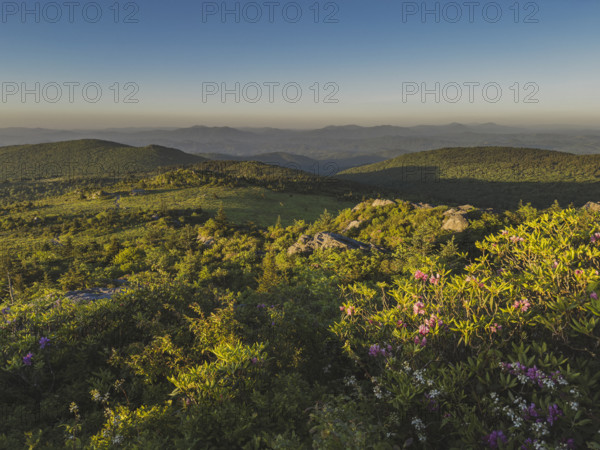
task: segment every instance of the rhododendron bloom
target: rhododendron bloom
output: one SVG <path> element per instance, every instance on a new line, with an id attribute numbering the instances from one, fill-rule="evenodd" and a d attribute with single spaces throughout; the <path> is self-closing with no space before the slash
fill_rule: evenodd
<path id="1" fill-rule="evenodd" d="M 39 342 L 40 348 L 43 349 L 49 344 L 50 340 L 49 338 L 43 337 L 39 339 Z"/>
<path id="2" fill-rule="evenodd" d="M 437 274 L 434 278 L 433 274 L 429 279 L 429 282 L 432 284 L 437 285 L 439 282 L 440 278 L 440 274 Z"/>
<path id="3" fill-rule="evenodd" d="M 512 306 L 516 309 L 520 309 L 520 311 L 525 312 L 529 309 L 531 305 L 529 301 L 527 299 L 523 299 L 519 301 L 514 301 L 516 302 Z"/>
<path id="4" fill-rule="evenodd" d="M 590 298 L 594 300 L 598 300 L 598 294 L 596 292 L 592 292 L 591 294 L 590 292 Z"/>
<path id="5" fill-rule="evenodd" d="M 494 324 L 490 326 L 490 331 L 493 333 L 495 333 L 502 329 L 502 325 L 500 325 L 496 323 L 494 323 Z"/>
<path id="6" fill-rule="evenodd" d="M 426 280 L 430 277 L 427 274 L 419 270 L 417 270 L 414 276 L 416 280 Z"/>
<path id="7" fill-rule="evenodd" d="M 430 329 L 427 325 L 420 325 L 419 329 L 418 330 L 421 335 L 426 335 L 429 333 Z"/>
<path id="8" fill-rule="evenodd" d="M 600 232 L 595 232 L 591 237 L 591 243 L 595 243 L 599 241 L 600 241 Z"/>
<path id="9" fill-rule="evenodd" d="M 26 356 L 23 357 L 23 364 L 30 366 L 32 363 L 33 353 L 29 352 Z"/>
<path id="10" fill-rule="evenodd" d="M 425 313 L 424 306 L 425 306 L 422 302 L 418 302 L 413 305 L 413 313 L 416 315 L 424 315 Z"/>

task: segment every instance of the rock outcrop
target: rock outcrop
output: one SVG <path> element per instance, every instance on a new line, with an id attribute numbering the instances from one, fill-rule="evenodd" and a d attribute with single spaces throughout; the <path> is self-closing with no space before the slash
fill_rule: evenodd
<path id="1" fill-rule="evenodd" d="M 351 221 L 343 230 L 343 232 L 346 232 L 355 228 L 358 228 L 362 225 L 363 221 L 357 220 L 353 220 L 355 221 Z"/>
<path id="2" fill-rule="evenodd" d="M 455 212 L 447 216 L 447 217 L 442 226 L 442 229 L 445 230 L 455 232 L 461 232 L 468 228 L 469 224 L 468 220 L 464 216 L 463 214 Z"/>
<path id="3" fill-rule="evenodd" d="M 197 242 L 201 245 L 207 248 L 211 248 L 215 243 L 215 239 L 212 237 L 199 235 L 197 238 Z"/>
<path id="4" fill-rule="evenodd" d="M 377 199 L 373 201 L 372 206 L 375 207 L 382 207 L 392 205 L 396 205 L 396 202 L 392 200 L 386 199 Z"/>
<path id="5" fill-rule="evenodd" d="M 299 240 L 295 244 L 288 248 L 287 255 L 302 254 L 306 255 L 311 253 L 318 249 L 338 248 L 344 250 L 348 250 L 359 249 L 365 251 L 373 249 L 382 250 L 371 244 L 367 244 L 347 237 L 336 233 L 324 232 L 320 232 L 311 237 L 308 235 L 302 235 Z"/>

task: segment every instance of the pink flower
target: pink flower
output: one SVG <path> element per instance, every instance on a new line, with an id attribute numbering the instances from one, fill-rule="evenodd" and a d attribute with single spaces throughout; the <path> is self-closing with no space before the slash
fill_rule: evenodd
<path id="1" fill-rule="evenodd" d="M 597 232 L 593 234 L 590 239 L 591 243 L 595 243 L 599 241 L 600 241 L 600 232 Z"/>
<path id="2" fill-rule="evenodd" d="M 500 325 L 496 323 L 494 323 L 494 324 L 490 326 L 490 331 L 493 333 L 495 333 L 502 329 L 502 325 Z"/>
<path id="3" fill-rule="evenodd" d="M 437 285 L 439 282 L 440 278 L 440 274 L 438 274 L 434 277 L 433 275 L 429 278 L 429 282 L 434 285 Z"/>
<path id="4" fill-rule="evenodd" d="M 583 270 L 579 269 L 576 269 L 574 272 L 576 276 L 579 276 L 583 274 Z"/>
<path id="5" fill-rule="evenodd" d="M 425 280 L 425 281 L 429 278 L 427 274 L 419 270 L 417 270 L 414 276 L 416 280 Z"/>
<path id="6" fill-rule="evenodd" d="M 426 320 L 425 323 L 429 328 L 436 328 L 434 327 L 439 326 L 443 325 L 443 321 L 436 316 L 437 315 L 432 314 L 429 319 Z"/>
<path id="7" fill-rule="evenodd" d="M 508 235 L 508 231 L 506 230 L 501 230 L 501 234 L 504 235 Z"/>
<path id="8" fill-rule="evenodd" d="M 525 312 L 529 309 L 531 305 L 529 301 L 527 299 L 523 299 L 519 301 L 514 301 L 516 302 L 512 306 L 516 309 L 520 309 L 520 311 Z"/>
<path id="9" fill-rule="evenodd" d="M 425 313 L 424 306 L 425 306 L 422 302 L 418 302 L 413 305 L 413 313 L 416 315 L 424 315 Z"/>
<path id="10" fill-rule="evenodd" d="M 418 328 L 419 334 L 423 335 L 427 335 L 429 333 L 430 329 L 427 325 L 423 324 L 424 325 L 420 325 L 419 330 Z"/>
<path id="11" fill-rule="evenodd" d="M 598 300 L 598 294 L 596 292 L 592 292 L 591 294 L 590 292 L 590 298 L 594 300 Z"/>
<path id="12" fill-rule="evenodd" d="M 351 316 L 355 314 L 356 310 L 354 306 L 348 305 L 350 306 L 340 306 L 340 311 L 346 312 L 345 313 L 349 316 Z"/>
<path id="13" fill-rule="evenodd" d="M 556 261 L 554 261 L 552 265 L 552 268 L 555 269 L 558 267 L 558 262 Z"/>
<path id="14" fill-rule="evenodd" d="M 510 239 L 512 243 L 516 243 L 523 242 L 524 240 L 524 238 L 517 236 L 511 236 Z"/>

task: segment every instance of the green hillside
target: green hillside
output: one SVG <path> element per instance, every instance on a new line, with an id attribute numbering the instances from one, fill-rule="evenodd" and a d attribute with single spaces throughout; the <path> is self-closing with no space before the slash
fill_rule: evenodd
<path id="1" fill-rule="evenodd" d="M 0 147 L 0 181 L 30 179 L 39 179 L 80 176 L 119 176 L 129 173 L 149 171 L 159 167 L 184 165 L 204 161 L 204 158 L 186 153 L 176 149 L 153 145 L 142 147 L 135 147 L 108 141 L 87 139 L 81 140 L 31 145 Z"/>
<path id="2" fill-rule="evenodd" d="M 474 147 L 470 148 L 447 148 L 404 155 L 378 163 L 349 169 L 339 174 L 339 178 L 395 190 L 407 197 L 422 200 L 453 202 L 471 202 L 490 207 L 514 207 L 520 199 L 544 207 L 556 199 L 563 203 L 583 204 L 591 199 L 600 197 L 600 155 L 580 155 L 537 149 L 497 147 Z"/>

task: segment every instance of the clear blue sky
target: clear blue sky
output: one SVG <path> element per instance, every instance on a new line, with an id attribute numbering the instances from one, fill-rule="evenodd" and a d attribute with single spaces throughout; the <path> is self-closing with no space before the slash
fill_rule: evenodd
<path id="1" fill-rule="evenodd" d="M 0 41 L 2 97 L 0 104 L 0 127 L 14 126 L 68 128 L 131 126 L 187 126 L 195 124 L 241 126 L 307 127 L 354 123 L 364 125 L 495 121 L 508 124 L 567 123 L 587 126 L 600 124 L 600 89 L 598 85 L 600 62 L 600 3 L 596 0 L 547 0 L 543 2 L 482 1 L 471 10 L 465 2 L 402 2 L 394 0 L 365 0 L 277 2 L 219 2 L 146 0 L 142 2 L 119 2 L 117 18 L 113 0 L 70 7 L 61 2 L 23 2 L 32 11 L 40 4 L 40 13 L 24 13 L 21 2 L 3 2 L 0 20 Z M 234 11 L 239 4 L 239 24 L 234 13 L 222 17 L 222 5 Z M 422 5 L 438 14 L 432 12 L 423 17 Z M 222 99 L 222 87 L 233 91 Z M 298 10 L 299 5 L 303 16 L 293 23 Z M 97 4 L 103 16 L 93 23 L 98 11 Z M 294 103 L 298 86 L 303 92 Z M 128 14 L 136 23 L 124 23 Z M 423 87 L 430 91 L 424 97 L 420 94 Z M 503 96 L 494 102 L 500 87 Z M 259 9 L 262 17 L 253 24 Z"/>

